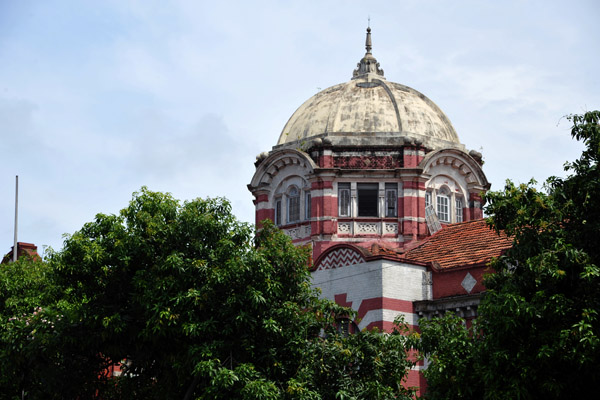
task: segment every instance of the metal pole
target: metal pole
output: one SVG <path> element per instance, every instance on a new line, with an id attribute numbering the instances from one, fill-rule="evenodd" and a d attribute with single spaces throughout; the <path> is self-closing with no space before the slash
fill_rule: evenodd
<path id="1" fill-rule="evenodd" d="M 13 257 L 13 262 L 17 261 L 18 249 L 17 235 L 18 221 L 18 174 L 16 177 L 15 205 L 15 215 L 14 236 Z"/>

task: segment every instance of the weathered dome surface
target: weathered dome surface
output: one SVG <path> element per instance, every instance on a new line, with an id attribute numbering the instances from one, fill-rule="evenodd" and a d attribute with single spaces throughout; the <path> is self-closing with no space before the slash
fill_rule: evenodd
<path id="1" fill-rule="evenodd" d="M 399 137 L 413 137 L 427 141 L 439 139 L 444 142 L 459 143 L 458 136 L 445 114 L 430 100 L 418 91 L 403 85 L 378 79 L 369 80 L 362 78 L 333 86 L 318 93 L 307 101 L 294 113 L 285 126 L 279 138 L 278 145 L 320 137 L 347 137 L 350 141 L 353 136 L 357 138 L 367 135 L 384 138 Z"/>
<path id="2" fill-rule="evenodd" d="M 387 81 L 383 76 L 383 71 L 371 53 L 370 29 L 368 29 L 366 46 L 367 52 L 359 63 L 352 80 L 326 89 L 316 94 L 299 107 L 286 124 L 278 140 L 278 146 L 305 142 L 309 139 L 328 137 L 333 144 L 348 145 L 378 145 L 401 144 L 409 140 L 416 140 L 430 148 L 451 147 L 460 146 L 458 136 L 447 117 L 436 104 L 421 93 L 407 86 Z"/>

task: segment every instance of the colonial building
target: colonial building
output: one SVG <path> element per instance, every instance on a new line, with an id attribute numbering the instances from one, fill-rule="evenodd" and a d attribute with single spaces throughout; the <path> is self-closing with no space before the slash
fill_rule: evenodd
<path id="1" fill-rule="evenodd" d="M 493 233 L 482 219 L 482 193 L 490 187 L 482 168 L 482 154 L 465 148 L 449 120 L 436 104 L 420 92 L 404 85 L 388 81 L 372 52 L 370 27 L 366 39 L 366 53 L 353 72 L 350 80 L 323 90 L 309 99 L 293 113 L 271 151 L 259 154 L 255 163 L 256 171 L 248 187 L 255 198 L 257 226 L 266 218 L 273 220 L 296 244 L 312 246 L 314 285 L 320 287 L 324 296 L 356 310 L 358 328 L 389 329 L 397 316 L 402 313 L 409 324 L 416 326 L 419 318 L 453 310 L 468 318 L 475 315 L 482 286 L 482 276 L 489 260 L 509 247 L 508 240 Z M 409 384 L 419 385 L 418 374 L 412 374 Z"/>

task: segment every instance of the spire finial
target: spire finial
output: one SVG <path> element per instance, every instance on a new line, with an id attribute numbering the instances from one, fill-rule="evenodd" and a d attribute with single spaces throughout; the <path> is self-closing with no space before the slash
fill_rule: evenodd
<path id="1" fill-rule="evenodd" d="M 367 29 L 366 41 L 365 44 L 367 54 L 371 54 L 372 47 L 371 36 L 371 29 L 369 26 Z"/>
<path id="2" fill-rule="evenodd" d="M 365 44 L 366 52 L 365 56 L 361 59 L 353 73 L 353 79 L 361 78 L 366 77 L 372 75 L 377 75 L 377 77 L 381 79 L 386 79 L 383 77 L 384 73 L 379 64 L 372 54 L 372 42 L 371 37 L 370 18 L 369 16 Z"/>

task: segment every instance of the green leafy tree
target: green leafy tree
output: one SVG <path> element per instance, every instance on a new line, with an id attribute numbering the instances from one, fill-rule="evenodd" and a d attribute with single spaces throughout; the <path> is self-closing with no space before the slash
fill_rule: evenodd
<path id="1" fill-rule="evenodd" d="M 406 335 L 407 325 L 400 321 L 397 328 L 390 335 L 369 331 L 363 331 L 348 335 L 338 332 L 329 332 L 327 340 L 309 341 L 297 377 L 294 382 L 301 381 L 305 387 L 314 393 L 314 397 L 291 396 L 290 398 L 343 399 L 413 399 L 413 389 L 404 388 L 403 382 L 407 372 L 415 364 L 407 358 L 408 343 Z M 291 384 L 288 391 L 293 392 L 295 386 Z"/>
<path id="2" fill-rule="evenodd" d="M 503 191 L 486 193 L 488 221 L 495 230 L 504 232 L 513 239 L 513 247 L 490 265 L 496 271 L 485 279 L 487 292 L 480 306 L 477 328 L 472 332 L 450 317 L 425 325 L 421 341 L 416 345 L 433 361 L 428 372 L 430 398 L 483 398 L 488 399 L 579 398 L 593 393 L 600 376 L 600 226 L 600 171 L 597 166 L 600 159 L 600 111 L 566 117 L 573 123 L 572 136 L 584 143 L 585 149 L 579 159 L 564 166 L 569 175 L 565 179 L 553 177 L 546 182 L 544 191 L 536 190 L 534 181 L 518 186 L 508 180 Z M 479 382 L 479 389 L 460 395 L 455 387 L 449 387 L 453 382 L 461 388 Z"/>
<path id="3" fill-rule="evenodd" d="M 43 385 L 53 385 L 59 383 L 67 373 L 56 352 L 56 333 L 61 317 L 40 305 L 51 304 L 59 295 L 50 278 L 51 273 L 50 266 L 41 260 L 35 260 L 28 257 L 21 257 L 15 262 L 0 265 L 0 392 L 5 393 L 4 398 L 18 398 L 29 393 L 39 393 Z"/>
<path id="4" fill-rule="evenodd" d="M 66 238 L 63 250 L 50 255 L 47 262 L 46 286 L 53 288 L 50 296 L 42 286 L 32 290 L 31 300 L 21 308 L 44 313 L 43 319 L 52 323 L 45 336 L 27 339 L 24 326 L 20 336 L 5 337 L 5 342 L 15 346 L 26 345 L 46 356 L 44 364 L 30 363 L 32 370 L 26 381 L 3 380 L 5 398 L 17 398 L 26 392 L 26 398 L 65 398 L 232 399 L 266 399 L 409 398 L 411 392 L 401 386 L 409 366 L 400 336 L 366 332 L 349 336 L 338 332 L 340 319 L 353 317 L 352 311 L 320 298 L 310 285 L 308 267 L 309 249 L 294 246 L 289 239 L 268 222 L 255 238 L 251 226 L 239 222 L 232 216 L 229 204 L 223 199 L 197 199 L 182 204 L 167 194 L 152 192 L 143 188 L 118 215 L 99 214 L 79 231 Z M 111 377 L 111 367 L 121 365 L 120 375 Z"/>
<path id="5" fill-rule="evenodd" d="M 426 357 L 429 364 L 423 372 L 427 382 L 426 398 L 433 400 L 483 399 L 483 387 L 477 363 L 480 342 L 477 333 L 477 323 L 468 326 L 463 319 L 451 312 L 441 317 L 435 317 L 430 320 L 423 319 L 419 321 L 419 327 L 420 333 L 412 333 L 409 338 L 411 345 L 420 351 L 421 359 Z"/>

